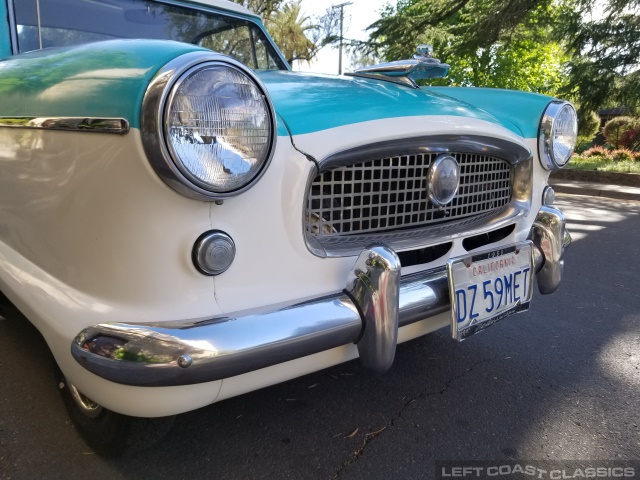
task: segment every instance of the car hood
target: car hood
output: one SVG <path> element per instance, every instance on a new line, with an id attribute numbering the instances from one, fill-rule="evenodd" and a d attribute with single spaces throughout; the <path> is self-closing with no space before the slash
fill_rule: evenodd
<path id="1" fill-rule="evenodd" d="M 482 120 L 505 127 L 519 134 L 512 125 L 503 123 L 490 114 L 469 104 L 452 98 L 441 93 L 418 89 L 414 89 L 387 81 L 347 76 L 337 76 L 286 71 L 265 71 L 257 73 L 269 92 L 276 111 L 284 120 L 291 135 L 300 135 L 361 122 L 399 117 L 439 115 L 464 117 Z"/>

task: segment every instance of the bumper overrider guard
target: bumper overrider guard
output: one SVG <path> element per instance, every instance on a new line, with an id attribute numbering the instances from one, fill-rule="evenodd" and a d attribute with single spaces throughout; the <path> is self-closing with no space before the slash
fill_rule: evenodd
<path id="1" fill-rule="evenodd" d="M 195 384 L 227 378 L 292 360 L 351 343 L 356 343 L 361 361 L 367 367 L 380 372 L 386 371 L 393 363 L 397 340 L 398 328 L 450 310 L 450 304 L 447 275 L 444 268 L 400 276 L 401 266 L 397 254 L 390 248 L 381 244 L 373 244 L 363 250 L 349 275 L 345 291 L 283 307 L 271 307 L 198 322 L 127 324 L 118 323 L 102 324 L 87 328 L 78 334 L 71 346 L 72 355 L 87 370 L 116 383 L 138 386 L 169 386 Z M 537 283 L 542 294 L 551 293 L 559 286 L 562 275 L 564 251 L 571 242 L 562 212 L 550 207 L 541 207 L 531 231 L 530 239 L 533 243 Z"/>

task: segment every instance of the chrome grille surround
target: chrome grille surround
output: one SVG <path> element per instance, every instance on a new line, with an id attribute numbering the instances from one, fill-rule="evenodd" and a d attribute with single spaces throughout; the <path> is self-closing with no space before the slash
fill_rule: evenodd
<path id="1" fill-rule="evenodd" d="M 428 246 L 462 236 L 471 235 L 512 222 L 514 218 L 528 213 L 530 204 L 532 165 L 530 152 L 520 145 L 499 139 L 471 136 L 439 136 L 395 141 L 361 147 L 332 155 L 319 163 L 319 175 L 315 169 L 311 175 L 306 192 L 303 221 L 305 238 L 311 252 L 321 257 L 355 255 L 367 244 L 375 241 L 382 242 L 397 250 Z M 429 165 L 441 153 L 447 153 L 455 157 L 461 168 L 461 184 L 457 195 L 451 203 L 440 209 L 428 202 L 425 181 Z"/>

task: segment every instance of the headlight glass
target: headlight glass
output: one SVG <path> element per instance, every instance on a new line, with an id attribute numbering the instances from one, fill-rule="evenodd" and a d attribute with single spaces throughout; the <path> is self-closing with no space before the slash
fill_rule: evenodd
<path id="1" fill-rule="evenodd" d="M 564 102 L 552 102 L 547 108 L 542 120 L 540 132 L 540 147 L 539 151 L 542 163 L 547 169 L 551 170 L 564 167 L 569 161 L 573 153 L 577 140 L 577 132 L 578 128 L 576 111 L 570 103 Z"/>
<path id="2" fill-rule="evenodd" d="M 273 134 L 273 123 L 269 104 L 255 81 L 239 68 L 224 63 L 212 63 L 204 66 L 198 66 L 186 72 L 173 88 L 165 112 L 165 135 L 171 156 L 176 166 L 186 178 L 201 188 L 214 193 L 226 194 L 242 189 L 259 176 L 269 158 Z"/>

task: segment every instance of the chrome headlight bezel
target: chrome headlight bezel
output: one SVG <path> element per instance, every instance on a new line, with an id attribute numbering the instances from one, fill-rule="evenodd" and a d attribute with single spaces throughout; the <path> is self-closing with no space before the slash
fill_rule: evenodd
<path id="1" fill-rule="evenodd" d="M 141 131 L 143 146 L 151 165 L 164 182 L 179 193 L 190 198 L 208 201 L 220 201 L 239 195 L 255 185 L 267 170 L 275 150 L 277 134 L 276 114 L 270 97 L 265 87 L 255 74 L 243 64 L 229 57 L 213 52 L 190 52 L 176 58 L 165 65 L 156 75 L 147 89 L 142 103 L 141 118 Z M 206 188 L 207 187 L 184 173 L 184 168 L 179 165 L 180 161 L 174 154 L 167 138 L 167 116 L 172 97 L 185 79 L 204 68 L 221 65 L 238 70 L 253 82 L 264 98 L 271 124 L 270 141 L 266 158 L 257 173 L 243 186 L 227 192 L 216 192 Z"/>
<path id="2" fill-rule="evenodd" d="M 566 159 L 557 159 L 554 155 L 554 136 L 558 117 L 563 110 L 568 108 L 572 110 L 577 134 L 577 114 L 575 108 L 570 102 L 554 100 L 547 107 L 544 112 L 540 123 L 538 139 L 538 152 L 541 164 L 547 170 L 556 170 L 565 167 L 569 161 L 575 147 L 575 142 Z"/>

